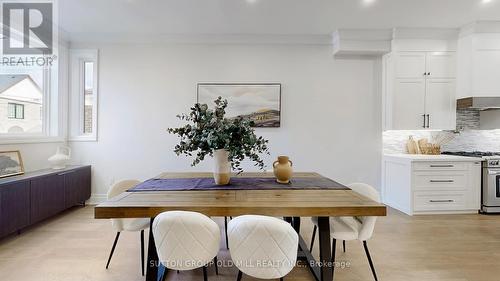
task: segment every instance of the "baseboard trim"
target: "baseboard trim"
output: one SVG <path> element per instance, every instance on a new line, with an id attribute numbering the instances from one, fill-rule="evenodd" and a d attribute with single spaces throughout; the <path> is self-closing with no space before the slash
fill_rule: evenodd
<path id="1" fill-rule="evenodd" d="M 91 195 L 90 199 L 86 202 L 86 204 L 91 205 L 96 205 L 102 203 L 107 200 L 107 195 L 105 194 L 91 194 Z"/>

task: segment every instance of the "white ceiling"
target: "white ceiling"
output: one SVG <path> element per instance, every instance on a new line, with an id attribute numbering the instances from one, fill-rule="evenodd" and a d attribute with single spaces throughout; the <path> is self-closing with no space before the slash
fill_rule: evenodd
<path id="1" fill-rule="evenodd" d="M 60 0 L 59 5 L 59 26 L 73 38 L 77 38 L 81 35 L 101 37 L 105 34 L 185 34 L 189 35 L 202 34 L 247 34 L 322 35 L 329 34 L 337 28 L 382 28 L 405 27 L 425 27 L 456 28 L 476 20 L 500 20 L 500 0 L 492 0 L 488 3 L 484 3 L 485 0 Z"/>

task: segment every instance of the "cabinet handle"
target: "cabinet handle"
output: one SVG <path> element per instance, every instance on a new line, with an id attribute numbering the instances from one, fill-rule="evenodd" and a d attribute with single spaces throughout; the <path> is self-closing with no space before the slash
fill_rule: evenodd
<path id="1" fill-rule="evenodd" d="M 421 115 L 423 116 L 423 128 L 426 128 L 426 115 L 425 114 Z"/>
<path id="2" fill-rule="evenodd" d="M 425 72 L 422 74 L 425 76 L 428 74 Z"/>
<path id="3" fill-rule="evenodd" d="M 430 128 L 430 114 L 427 114 L 427 128 Z"/>
<path id="4" fill-rule="evenodd" d="M 452 183 L 455 181 L 453 180 L 430 180 L 431 183 Z"/>
<path id="5" fill-rule="evenodd" d="M 429 71 L 427 75 L 430 76 L 431 74 Z"/>
<path id="6" fill-rule="evenodd" d="M 430 203 L 450 203 L 455 202 L 454 200 L 429 200 Z"/>
<path id="7" fill-rule="evenodd" d="M 452 168 L 455 166 L 453 165 L 430 165 L 431 168 Z"/>

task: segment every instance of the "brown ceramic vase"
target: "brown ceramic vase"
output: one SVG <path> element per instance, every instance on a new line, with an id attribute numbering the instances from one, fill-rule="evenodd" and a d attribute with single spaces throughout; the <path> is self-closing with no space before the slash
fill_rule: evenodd
<path id="1" fill-rule="evenodd" d="M 276 160 L 273 164 L 273 171 L 277 182 L 283 184 L 288 184 L 293 174 L 293 170 L 292 168 L 293 164 L 290 160 L 288 156 L 279 156 L 277 162 Z"/>

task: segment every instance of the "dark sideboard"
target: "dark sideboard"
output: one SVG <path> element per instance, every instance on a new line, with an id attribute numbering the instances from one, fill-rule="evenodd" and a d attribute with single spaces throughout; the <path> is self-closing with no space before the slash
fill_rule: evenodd
<path id="1" fill-rule="evenodd" d="M 0 179 L 0 238 L 10 234 L 55 215 L 60 212 L 74 206 L 83 204 L 90 198 L 91 192 L 91 166 L 70 166 L 64 169 L 58 170 L 49 169 L 30 172 L 22 175 Z"/>

